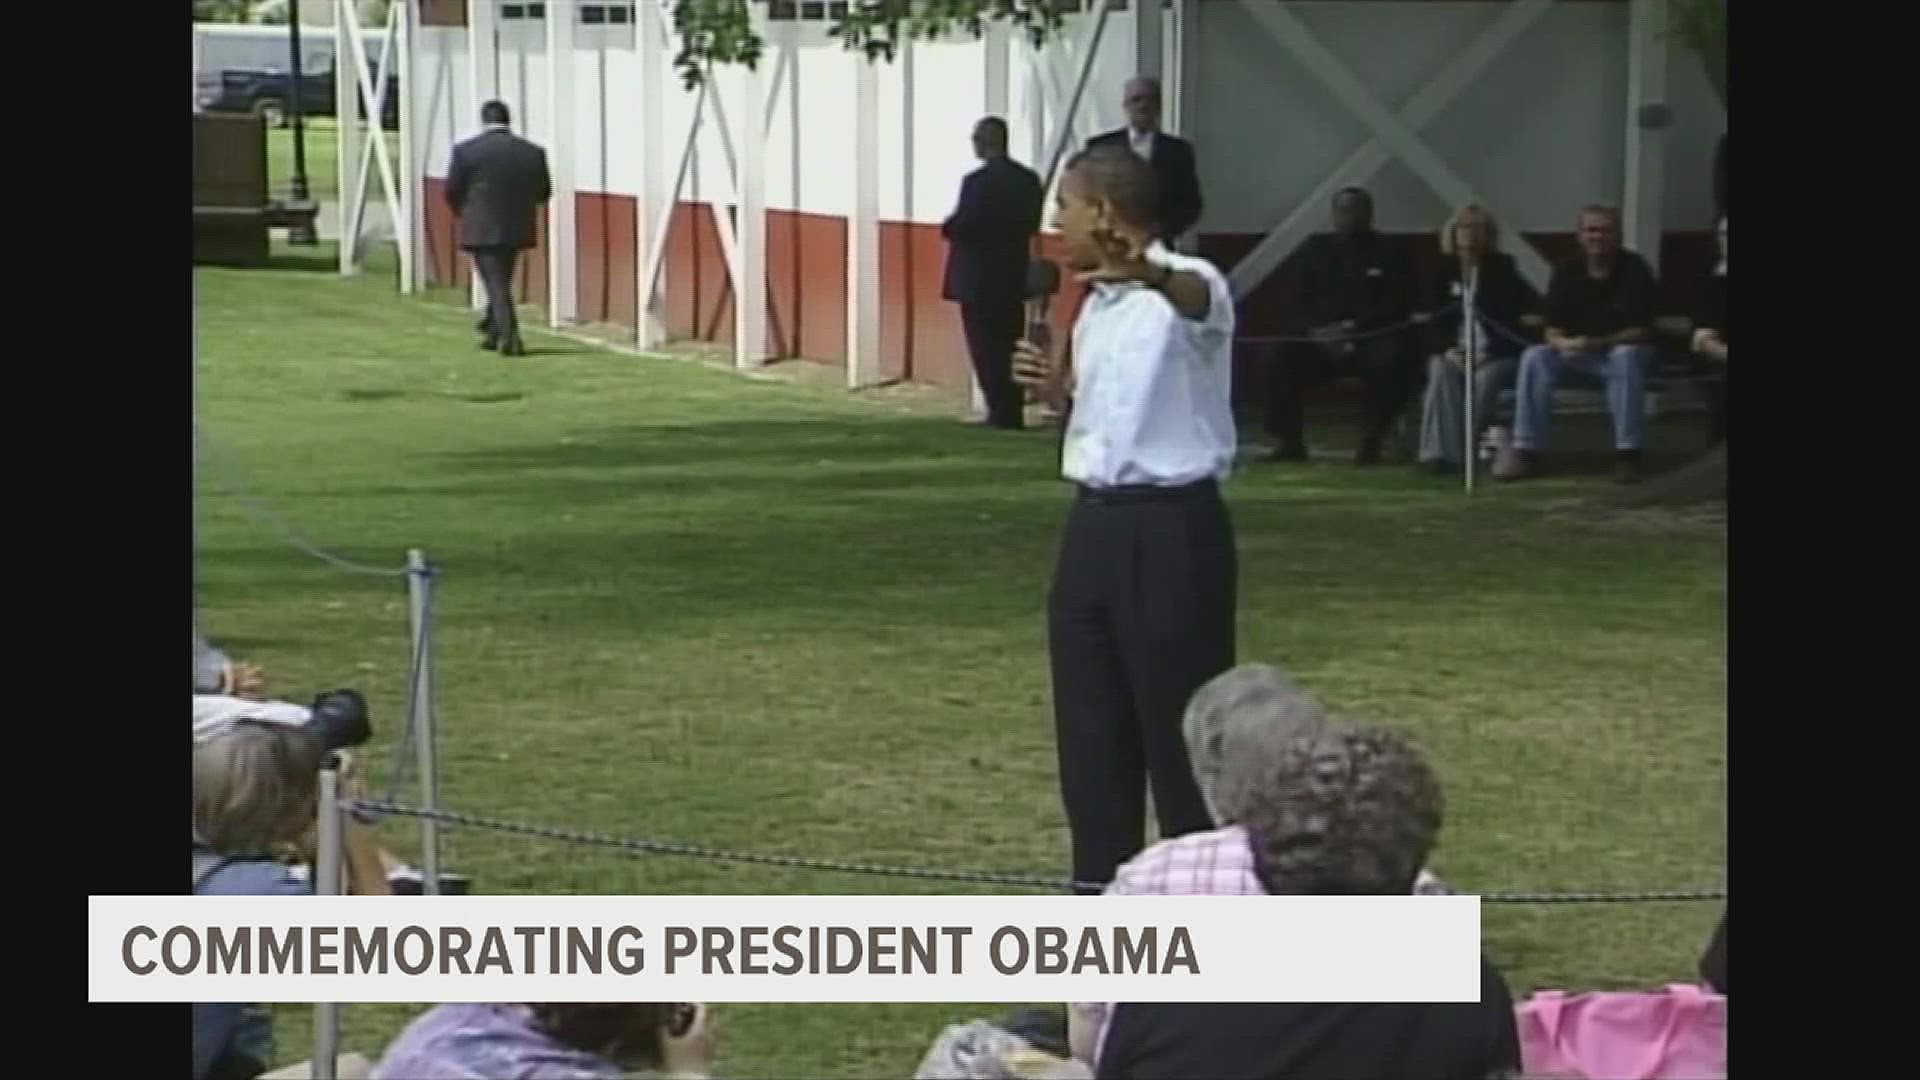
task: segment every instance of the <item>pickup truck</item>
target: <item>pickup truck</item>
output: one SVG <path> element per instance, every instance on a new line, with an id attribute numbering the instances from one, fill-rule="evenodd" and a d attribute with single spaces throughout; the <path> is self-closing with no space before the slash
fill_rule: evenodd
<path id="1" fill-rule="evenodd" d="M 241 68 L 200 75 L 196 79 L 196 105 L 204 112 L 249 113 L 260 116 L 271 129 L 286 126 L 293 97 L 291 73 L 281 69 Z M 333 117 L 335 110 L 335 71 L 302 73 L 300 103 L 305 116 Z M 397 76 L 389 76 L 383 104 L 382 127 L 386 130 L 398 130 L 398 97 Z M 366 114 L 366 102 L 359 106 L 362 119 Z"/>

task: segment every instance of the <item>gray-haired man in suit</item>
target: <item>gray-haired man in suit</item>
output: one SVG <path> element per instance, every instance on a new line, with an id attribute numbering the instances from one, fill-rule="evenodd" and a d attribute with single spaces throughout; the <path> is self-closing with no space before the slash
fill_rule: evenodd
<path id="1" fill-rule="evenodd" d="M 534 246 L 537 210 L 551 198 L 551 178 L 544 149 L 512 133 L 508 106 L 497 100 L 488 102 L 480 109 L 484 132 L 453 147 L 446 186 L 446 200 L 460 220 L 460 244 L 470 255 L 487 294 L 488 310 L 480 325 L 483 348 L 497 349 L 505 356 L 524 356 L 512 295 L 512 278 L 520 252 Z"/>

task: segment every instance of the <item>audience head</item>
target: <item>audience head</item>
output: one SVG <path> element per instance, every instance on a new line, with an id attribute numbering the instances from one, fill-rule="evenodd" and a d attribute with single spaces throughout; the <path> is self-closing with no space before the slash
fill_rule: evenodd
<path id="1" fill-rule="evenodd" d="M 1130 78 L 1124 86 L 1123 106 L 1131 129 L 1137 132 L 1158 132 L 1161 119 L 1161 85 L 1157 79 L 1143 75 Z"/>
<path id="2" fill-rule="evenodd" d="M 1238 808 L 1235 820 L 1249 831 L 1256 851 L 1256 867 L 1264 885 L 1275 894 L 1324 895 L 1408 895 L 1435 842 L 1443 818 L 1439 781 L 1422 757 L 1402 736 L 1384 729 L 1328 729 L 1313 735 L 1234 756 L 1221 776 L 1219 799 Z"/>
<path id="3" fill-rule="evenodd" d="M 1583 252 L 1590 262 L 1603 262 L 1612 258 L 1620 250 L 1620 218 L 1617 210 L 1609 205 L 1593 204 L 1582 209 L 1577 222 L 1578 239 Z"/>
<path id="4" fill-rule="evenodd" d="M 1193 696 L 1183 717 L 1183 731 L 1195 779 L 1215 821 L 1233 821 L 1239 807 L 1221 804 L 1216 790 L 1228 761 L 1243 754 L 1272 756 L 1279 746 L 1325 729 L 1327 719 L 1322 707 L 1277 667 L 1247 662 L 1207 681 Z"/>
<path id="5" fill-rule="evenodd" d="M 673 1040 L 674 1013 L 680 1006 L 662 1003 L 548 1003 L 528 1005 L 535 1025 L 558 1042 L 587 1053 L 595 1054 L 626 1069 L 660 1070 L 668 1067 L 669 1042 Z"/>
<path id="6" fill-rule="evenodd" d="M 1487 253 L 1499 250 L 1499 233 L 1497 224 L 1487 209 L 1477 204 L 1468 204 L 1455 211 L 1442 226 L 1439 242 L 1442 255 L 1466 259 L 1475 259 Z"/>
<path id="7" fill-rule="evenodd" d="M 1152 166 L 1123 146 L 1100 145 L 1080 151 L 1068 163 L 1058 189 L 1056 222 L 1062 233 L 1069 265 L 1077 271 L 1101 266 L 1111 254 L 1117 237 L 1129 237 L 1136 240 L 1152 236 L 1156 228 L 1157 187 Z"/>
<path id="8" fill-rule="evenodd" d="M 483 125 L 500 126 L 507 126 L 511 123 L 509 107 L 502 101 L 496 99 L 488 101 L 482 105 L 480 113 Z"/>
<path id="9" fill-rule="evenodd" d="M 196 836 L 219 853 L 235 856 L 272 855 L 281 845 L 298 840 L 310 831 L 315 820 L 318 776 L 324 750 L 312 729 L 303 723 L 270 716 L 263 714 L 230 719 L 216 729 L 204 730 L 196 717 L 193 769 L 193 823 Z"/>
<path id="10" fill-rule="evenodd" d="M 972 144 L 976 157 L 987 160 L 1005 156 L 1008 149 L 1008 129 L 1005 120 L 996 116 L 988 116 L 977 121 L 972 130 Z"/>
<path id="11" fill-rule="evenodd" d="M 1332 203 L 1333 228 L 1338 235 L 1353 236 L 1370 231 L 1373 223 L 1373 199 L 1367 190 L 1357 187 L 1347 187 L 1335 194 Z"/>

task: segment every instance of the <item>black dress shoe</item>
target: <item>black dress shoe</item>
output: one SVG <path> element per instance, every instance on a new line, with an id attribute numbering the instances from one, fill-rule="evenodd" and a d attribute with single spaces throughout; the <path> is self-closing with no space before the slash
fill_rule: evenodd
<path id="1" fill-rule="evenodd" d="M 1641 477 L 1641 456 L 1638 450 L 1624 450 L 1616 452 L 1615 481 L 1621 484 L 1632 484 L 1638 482 Z"/>
<path id="2" fill-rule="evenodd" d="M 528 354 L 523 342 L 517 337 L 507 339 L 499 348 L 501 355 L 511 357 L 523 357 Z"/>
<path id="3" fill-rule="evenodd" d="M 1269 462 L 1277 462 L 1300 463 L 1308 461 L 1308 454 L 1305 448 L 1281 444 L 1273 446 L 1265 455 L 1265 460 Z"/>
<path id="4" fill-rule="evenodd" d="M 499 342 L 494 338 L 490 336 L 483 338 L 478 344 L 481 349 L 489 351 L 495 351 L 499 349 Z"/>

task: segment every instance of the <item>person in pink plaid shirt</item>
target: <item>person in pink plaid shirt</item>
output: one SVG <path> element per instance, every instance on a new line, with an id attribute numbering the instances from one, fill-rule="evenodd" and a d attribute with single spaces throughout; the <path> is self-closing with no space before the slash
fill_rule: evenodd
<path id="1" fill-rule="evenodd" d="M 1104 895 L 1253 895 L 1267 892 L 1257 873 L 1251 837 L 1237 821 L 1244 796 L 1232 792 L 1223 800 L 1220 781 L 1229 761 L 1264 757 L 1263 751 L 1326 731 L 1330 722 L 1322 706 L 1276 667 L 1247 662 L 1206 682 L 1194 695 L 1183 718 L 1183 732 L 1200 791 L 1215 821 L 1229 823 L 1217 829 L 1160 841 L 1120 867 Z M 1112 1013 L 1108 1003 L 1075 1003 L 1069 1009 L 1069 1044 L 1075 1058 L 1095 1064 Z M 1427 896 L 1451 891 L 1431 870 L 1422 869 L 1413 891 Z"/>

